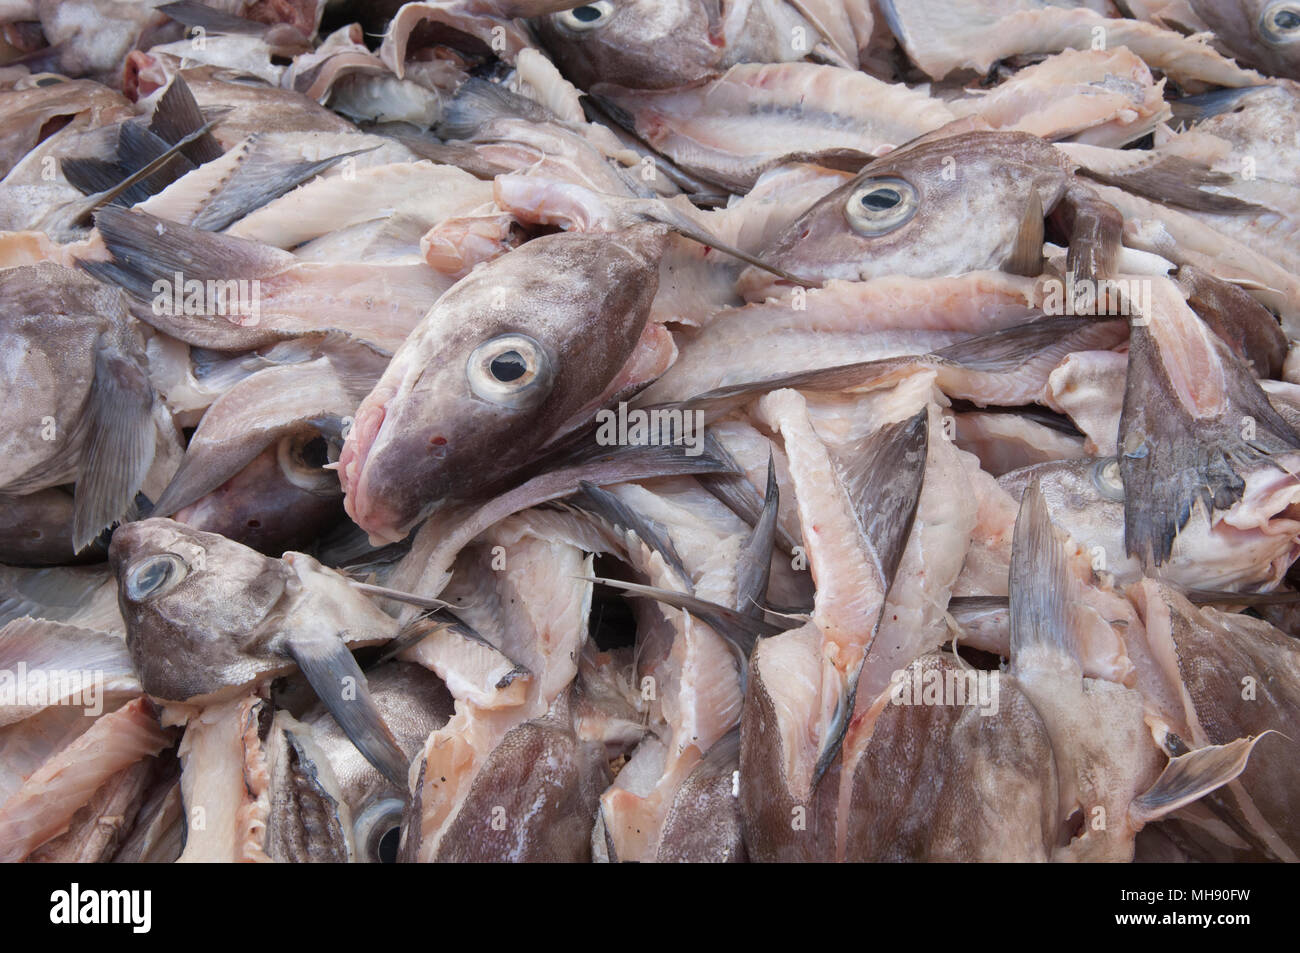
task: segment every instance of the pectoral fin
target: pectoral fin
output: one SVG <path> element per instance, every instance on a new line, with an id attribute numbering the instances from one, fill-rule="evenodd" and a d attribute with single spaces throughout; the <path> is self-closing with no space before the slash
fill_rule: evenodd
<path id="1" fill-rule="evenodd" d="M 1133 801 L 1129 812 L 1137 822 L 1144 823 L 1158 819 L 1192 802 L 1237 778 L 1246 768 L 1249 757 L 1255 746 L 1264 736 L 1275 732 L 1267 731 L 1260 735 L 1236 740 L 1225 745 L 1211 745 L 1197 749 L 1171 759 L 1153 785 Z"/>
<path id="2" fill-rule="evenodd" d="M 88 434 L 76 485 L 74 505 L 73 552 L 78 552 L 96 538 L 102 530 L 127 516 L 153 460 L 157 433 L 152 415 L 153 392 L 145 372 L 137 363 L 114 349 L 102 348 L 96 355 L 95 376 L 86 410 Z"/>
<path id="3" fill-rule="evenodd" d="M 409 761 L 401 751 L 370 694 L 365 677 L 351 653 L 340 639 L 329 635 L 307 638 L 295 638 L 288 643 L 287 650 L 335 720 L 364 757 L 390 781 L 403 790 L 407 789 Z"/>

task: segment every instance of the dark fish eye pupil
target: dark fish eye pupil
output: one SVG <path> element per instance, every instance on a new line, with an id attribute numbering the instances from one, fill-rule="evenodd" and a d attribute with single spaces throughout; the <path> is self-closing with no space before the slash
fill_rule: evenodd
<path id="1" fill-rule="evenodd" d="M 395 863 L 397 859 L 400 837 L 400 826 L 394 826 L 383 834 L 376 847 L 377 860 L 381 863 Z"/>
<path id="2" fill-rule="evenodd" d="M 328 462 L 328 445 L 324 437 L 316 437 L 306 443 L 302 448 L 301 454 L 303 462 L 309 467 L 318 468 L 325 466 Z"/>
<path id="3" fill-rule="evenodd" d="M 595 6 L 585 5 L 576 8 L 572 10 L 573 17 L 580 22 L 585 23 L 592 23 L 600 19 L 603 15 L 602 11 Z"/>
<path id="4" fill-rule="evenodd" d="M 512 350 L 503 353 L 492 360 L 489 366 L 490 373 L 498 382 L 509 383 L 517 380 L 525 374 L 527 369 L 525 359 L 516 351 Z"/>
<path id="5" fill-rule="evenodd" d="M 1285 9 L 1274 14 L 1273 19 L 1275 26 L 1283 30 L 1294 30 L 1300 27 L 1300 13 L 1293 10 Z"/>
<path id="6" fill-rule="evenodd" d="M 868 193 L 862 197 L 861 204 L 869 211 L 877 212 L 886 211 L 895 207 L 901 203 L 902 197 L 899 192 L 891 188 L 880 188 Z"/>
<path id="7" fill-rule="evenodd" d="M 39 87 L 46 87 L 60 83 L 62 80 L 56 77 L 45 77 L 37 80 L 36 85 Z"/>

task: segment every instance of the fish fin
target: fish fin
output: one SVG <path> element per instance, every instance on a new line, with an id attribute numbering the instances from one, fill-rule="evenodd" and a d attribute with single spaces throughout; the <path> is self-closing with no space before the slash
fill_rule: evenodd
<path id="1" fill-rule="evenodd" d="M 1022 367 L 1039 354 L 1071 335 L 1080 332 L 1088 334 L 1097 330 L 1103 325 L 1113 325 L 1117 333 L 1121 332 L 1126 319 L 1118 317 L 1109 318 L 1069 316 L 1047 318 L 981 335 L 933 352 L 934 357 L 949 361 L 970 370 L 994 373 L 1012 371 Z M 1117 339 L 1110 347 L 1121 342 Z M 1099 343 L 1093 343 L 1093 347 L 1100 347 Z"/>
<path id="2" fill-rule="evenodd" d="M 1035 277 L 1043 272 L 1043 248 L 1045 237 L 1044 212 L 1041 197 L 1036 188 L 1031 188 L 1013 246 L 1001 270 L 1011 274 Z"/>
<path id="3" fill-rule="evenodd" d="M 1068 236 L 1066 271 L 1079 282 L 1093 282 L 1111 277 L 1115 271 L 1122 243 L 1123 217 L 1120 211 L 1088 189 L 1071 185 L 1051 216 Z"/>
<path id="4" fill-rule="evenodd" d="M 779 508 L 779 492 L 772 455 L 769 450 L 768 475 L 762 510 L 740 552 L 737 571 L 737 610 L 749 616 L 762 617 L 770 577 L 772 553 L 776 542 L 777 519 Z"/>
<path id="5" fill-rule="evenodd" d="M 1191 266 L 1184 265 L 1178 269 L 1177 281 L 1188 300 L 1188 304 L 1209 327 L 1226 343 L 1236 356 L 1252 366 L 1253 376 L 1263 379 L 1280 379 L 1289 343 L 1276 317 L 1244 289 Z"/>
<path id="6" fill-rule="evenodd" d="M 240 219 L 343 160 L 379 149 L 379 145 L 336 154 L 319 160 L 285 160 L 261 153 L 255 148 L 239 167 L 229 182 L 199 213 L 191 223 L 192 227 L 212 231 L 221 231 Z"/>
<path id="7" fill-rule="evenodd" d="M 494 118 L 519 118 L 541 123 L 558 121 L 555 114 L 535 100 L 510 90 L 502 85 L 472 76 L 458 88 L 455 94 L 447 104 L 442 116 L 433 132 L 442 140 L 472 140 L 479 129 Z"/>
<path id="8" fill-rule="evenodd" d="M 1010 650 L 1013 665 L 1030 650 L 1045 649 L 1056 655 L 1076 659 L 1073 635 L 1073 605 L 1075 601 L 1076 579 L 1070 571 L 1066 549 L 1050 517 L 1047 505 L 1036 480 L 1024 492 L 1015 525 L 1009 578 Z"/>
<path id="9" fill-rule="evenodd" d="M 154 395 L 146 373 L 136 362 L 112 349 L 102 348 L 96 353 L 95 372 L 87 407 L 87 443 L 82 455 L 74 496 L 73 551 L 78 552 L 95 539 L 101 531 L 127 515 L 153 461 L 157 433 L 152 414 Z"/>
<path id="10" fill-rule="evenodd" d="M 780 389 L 823 391 L 840 391 L 858 393 L 892 386 L 902 376 L 910 372 L 925 356 L 904 356 L 797 372 L 763 380 L 741 383 L 717 388 L 673 404 L 654 405 L 653 409 L 695 409 L 704 411 L 706 422 L 713 421 L 750 402 L 756 397 Z"/>
<path id="11" fill-rule="evenodd" d="M 720 458 L 725 460 L 734 472 L 701 475 L 696 477 L 699 483 L 736 515 L 752 527 L 756 526 L 763 514 L 765 501 L 746 477 L 740 474 L 741 468 L 720 443 L 717 449 Z M 797 542 L 778 522 L 775 526 L 775 540 L 786 553 L 792 552 Z"/>
<path id="12" fill-rule="evenodd" d="M 352 654 L 340 639 L 331 635 L 288 640 L 287 650 L 330 713 L 361 754 L 391 782 L 403 790 L 407 789 L 409 761 L 401 751 L 369 692 L 365 677 Z"/>
<path id="13" fill-rule="evenodd" d="M 887 589 L 892 581 L 909 537 L 924 479 L 928 452 L 929 430 L 928 409 L 924 408 L 912 417 L 883 426 L 861 441 L 851 454 L 838 453 L 836 461 L 840 479 L 847 492 L 862 531 L 877 555 Z"/>
<path id="14" fill-rule="evenodd" d="M 170 151 L 174 146 L 144 126 L 133 122 L 126 122 L 120 128 L 117 150 L 117 163 L 129 174 L 145 168 Z M 184 175 L 198 167 L 183 155 L 183 149 L 177 149 L 160 167 L 130 188 L 124 196 L 128 204 L 134 204 L 160 192 Z"/>
<path id="15" fill-rule="evenodd" d="M 1270 592 L 1234 592 L 1217 590 L 1187 589 L 1182 594 L 1187 600 L 1195 605 L 1241 605 L 1250 607 L 1276 605 L 1286 605 L 1300 603 L 1300 592 L 1292 590 L 1282 590 Z"/>
<path id="16" fill-rule="evenodd" d="M 1214 418 L 1199 418 L 1179 400 L 1156 338 L 1147 326 L 1134 321 L 1130 334 L 1130 351 L 1119 437 L 1121 473 L 1125 489 L 1125 551 L 1148 565 L 1160 566 L 1169 559 L 1175 538 L 1191 518 L 1195 504 L 1200 503 L 1208 520 L 1214 510 L 1226 510 L 1243 497 L 1245 482 L 1236 467 L 1268 459 L 1272 454 L 1300 451 L 1300 437 L 1275 410 L 1244 363 L 1214 334 L 1207 339 L 1221 365 L 1226 392 L 1222 411 Z M 1242 421 L 1250 421 L 1251 438 L 1245 438 Z"/>
<path id="17" fill-rule="evenodd" d="M 157 11 L 188 27 L 201 27 L 210 33 L 224 34 L 261 35 L 267 32 L 270 26 L 220 11 L 198 0 L 178 0 L 156 7 Z"/>
<path id="18" fill-rule="evenodd" d="M 199 131 L 205 124 L 205 118 L 182 75 L 178 72 L 156 103 L 149 125 L 149 130 L 168 144 L 174 144 Z M 224 153 L 216 139 L 210 132 L 203 132 L 182 146 L 181 153 L 192 163 L 197 166 L 220 157 Z"/>
<path id="19" fill-rule="evenodd" d="M 295 262 L 292 254 L 247 240 L 212 233 L 167 221 L 137 210 L 104 208 L 95 217 L 95 225 L 113 256 L 118 284 L 139 300 L 149 303 L 154 299 L 153 283 L 160 279 L 170 283 L 179 271 L 187 280 L 225 280 L 232 277 L 262 278 L 277 273 Z M 94 274 L 96 262 L 81 261 L 82 267 Z"/>
<path id="20" fill-rule="evenodd" d="M 891 586 L 911 532 L 923 483 L 928 453 L 928 407 L 909 418 L 883 426 L 859 443 L 850 463 L 845 465 L 842 453 L 836 461 L 840 479 L 847 492 L 863 534 L 877 557 L 886 594 Z M 857 688 L 861 670 L 860 666 L 850 674 L 845 690 L 837 695 L 835 709 L 827 729 L 812 776 L 812 788 L 816 788 L 825 773 L 838 757 L 856 705 Z"/>
<path id="21" fill-rule="evenodd" d="M 1254 747 L 1263 737 L 1274 732 L 1270 730 L 1256 736 L 1237 739 L 1227 744 L 1206 746 L 1172 758 L 1152 786 L 1132 801 L 1130 813 L 1136 821 L 1143 824 L 1160 818 L 1194 801 L 1237 778 L 1245 769 Z"/>
<path id="22" fill-rule="evenodd" d="M 1234 196 L 1207 191 L 1205 186 L 1224 186 L 1232 184 L 1233 176 L 1213 171 L 1200 164 L 1179 156 L 1164 156 L 1154 162 L 1129 171 L 1104 174 L 1081 166 L 1077 174 L 1106 185 L 1112 186 L 1159 203 L 1195 211 L 1201 211 L 1219 214 L 1254 214 L 1266 210 L 1262 206 L 1239 199 Z"/>
<path id="23" fill-rule="evenodd" d="M 760 257 L 721 240 L 706 229 L 674 208 L 656 199 L 628 200 L 628 204 L 638 206 L 645 218 L 667 226 L 676 233 L 796 285 L 806 288 L 819 288 L 821 283 L 800 277 L 768 262 Z"/>
<path id="24" fill-rule="evenodd" d="M 61 160 L 60 167 L 66 180 L 84 194 L 88 196 L 110 189 L 123 179 L 127 174 L 117 162 L 95 158 L 70 157 Z"/>
<path id="25" fill-rule="evenodd" d="M 804 163 L 819 166 L 830 170 L 846 172 L 856 175 L 880 157 L 853 148 L 834 148 L 822 150 L 805 152 L 796 152 L 785 154 L 762 166 L 760 173 L 784 165 Z"/>
<path id="26" fill-rule="evenodd" d="M 382 586 L 375 585 L 354 580 L 349 580 L 350 585 L 365 595 L 385 598 L 431 610 L 436 610 L 449 608 L 450 604 L 440 600 L 428 598 Z"/>
<path id="27" fill-rule="evenodd" d="M 87 604 L 96 591 L 105 583 L 107 577 L 92 572 L 71 570 L 67 567 L 50 567 L 0 576 L 0 626 L 25 615 L 58 622 L 70 617 Z"/>
<path id="28" fill-rule="evenodd" d="M 587 581 L 605 585 L 625 591 L 631 595 L 650 598 L 694 615 L 713 629 L 747 659 L 750 655 L 758 638 L 767 637 L 801 626 L 803 621 L 783 620 L 781 624 L 769 623 L 763 619 L 744 615 L 730 608 L 684 593 L 625 581 L 588 577 L 577 577 Z"/>
<path id="29" fill-rule="evenodd" d="M 634 511 L 615 495 L 589 481 L 582 480 L 576 493 L 566 498 L 565 503 L 609 524 L 622 534 L 633 534 L 643 543 L 661 556 L 669 568 L 673 570 L 679 582 L 690 590 L 691 576 L 682 561 L 664 527 Z"/>
<path id="30" fill-rule="evenodd" d="M 191 142 L 196 140 L 217 124 L 218 120 L 212 120 L 195 132 L 168 147 L 162 154 L 141 168 L 133 172 L 114 186 L 89 196 L 84 200 L 65 207 L 60 207 L 45 216 L 39 224 L 45 231 L 55 231 L 72 226 L 76 226 L 101 207 L 105 206 L 130 189 L 137 183 L 146 179 L 165 166 Z"/>
<path id="31" fill-rule="evenodd" d="M 1169 104 L 1173 113 L 1173 119 L 1186 125 L 1191 125 L 1233 109 L 1242 98 L 1267 87 L 1255 86 L 1247 86 L 1221 89 L 1206 93 L 1171 100 Z"/>
<path id="32" fill-rule="evenodd" d="M 452 629 L 463 638 L 486 645 L 510 661 L 514 662 L 473 628 L 444 608 L 435 608 L 430 614 L 417 616 L 405 625 L 387 645 L 369 668 L 373 668 L 392 660 L 404 651 L 418 644 L 434 632 L 444 628 Z M 385 590 L 381 593 L 368 592 L 367 594 L 378 594 L 401 601 L 407 601 L 405 593 L 390 595 L 394 590 Z M 363 587 L 359 584 L 352 583 L 363 591 L 381 589 L 381 587 Z M 528 671 L 524 666 L 514 663 L 517 670 Z M 434 603 L 438 600 L 421 600 L 426 603 Z"/>

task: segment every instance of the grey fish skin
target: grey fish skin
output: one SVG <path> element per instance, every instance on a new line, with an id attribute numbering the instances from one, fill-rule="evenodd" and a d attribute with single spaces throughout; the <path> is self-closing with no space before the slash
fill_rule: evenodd
<path id="1" fill-rule="evenodd" d="M 289 553 L 286 559 L 272 559 L 218 535 L 201 532 L 168 519 L 155 518 L 119 527 L 110 546 L 110 562 L 118 578 L 120 607 L 128 628 L 127 645 L 146 691 L 161 700 L 204 704 L 216 697 L 227 697 L 267 676 L 293 670 L 288 651 L 303 623 L 316 616 L 330 632 L 339 632 L 349 644 L 372 644 L 390 639 L 396 632 L 397 624 L 352 590 L 344 579 L 301 554 Z M 326 588 L 312 591 L 319 579 Z"/>
<path id="2" fill-rule="evenodd" d="M 268 555 L 305 547 L 343 519 L 342 496 L 335 474 L 320 468 L 325 462 L 325 438 L 312 430 L 282 437 L 263 451 L 234 476 L 201 499 L 176 511 L 173 518 L 198 530 L 218 534 Z"/>
<path id="3" fill-rule="evenodd" d="M 861 280 L 893 274 L 932 277 L 1003 268 L 1014 251 L 1033 191 L 1044 213 L 1051 213 L 1068 185 L 1068 166 L 1059 152 L 1035 136 L 1019 133 L 976 132 L 915 142 L 869 164 L 858 176 L 825 197 L 800 217 L 759 256 L 773 265 L 820 282 L 832 279 Z M 855 225 L 865 201 L 878 220 Z M 742 286 L 758 277 L 751 271 L 742 276 Z M 979 230 L 971 231 L 970 222 L 981 222 Z"/>
<path id="4" fill-rule="evenodd" d="M 658 279 L 658 261 L 666 239 L 662 226 L 635 226 L 617 234 L 562 233 L 535 239 L 514 252 L 477 269 L 446 292 L 397 352 L 380 382 L 359 407 L 338 464 L 348 514 L 374 538 L 395 541 L 431 510 L 450 500 L 485 497 L 534 459 L 541 447 L 578 413 L 600 398 L 632 356 L 646 324 Z"/>
<path id="5" fill-rule="evenodd" d="M 402 784 L 408 764 L 375 705 L 349 647 L 378 644 L 396 636 L 398 623 L 370 603 L 341 576 L 305 554 L 291 552 L 276 561 L 214 534 L 198 532 L 174 521 L 156 518 L 124 526 L 110 547 L 110 560 L 119 580 L 119 604 L 127 626 L 127 646 L 145 691 L 156 698 L 202 706 L 234 698 L 268 679 L 299 668 L 360 751 L 395 784 Z"/>
<path id="6" fill-rule="evenodd" d="M 796 4 L 761 2 L 751 4 L 742 24 L 727 24 L 722 4 L 714 0 L 624 0 L 616 4 L 592 4 L 560 12 L 534 21 L 534 30 L 567 78 L 585 90 L 598 81 L 637 89 L 663 89 L 680 86 L 715 75 L 737 63 L 777 62 L 815 58 L 828 59 L 838 65 L 856 67 L 828 48 L 813 25 L 797 12 Z M 803 49 L 795 48 L 794 36 L 803 36 Z"/>
<path id="7" fill-rule="evenodd" d="M 1300 719 L 1300 643 L 1264 621 L 1239 614 L 1193 606 L 1173 588 L 1148 579 L 1130 591 L 1152 640 L 1161 639 L 1172 649 L 1170 662 L 1184 689 L 1182 697 L 1191 735 L 1184 740 L 1190 745 L 1225 744 L 1238 737 L 1257 736 L 1272 729 L 1283 735 L 1265 739 L 1239 779 L 1221 794 L 1228 810 L 1257 836 L 1257 849 L 1265 858 L 1295 861 L 1300 853 L 1300 831 L 1294 729 Z M 1244 691 L 1244 679 L 1252 679 L 1254 692 Z"/>
<path id="8" fill-rule="evenodd" d="M 102 547 L 93 545 L 80 553 L 74 553 L 72 544 L 73 496 L 62 488 L 54 487 L 22 496 L 0 497 L 0 563 L 21 566 L 54 565 L 92 561 L 102 557 Z"/>
<path id="9" fill-rule="evenodd" d="M 1218 0 L 1190 0 L 1191 8 L 1213 34 L 1216 40 L 1242 62 L 1274 76 L 1300 80 L 1300 6 L 1290 0 L 1245 0 L 1239 3 L 1225 3 Z"/>
<path id="10" fill-rule="evenodd" d="M 0 271 L 0 297 L 7 305 L 0 319 L 0 344 L 5 356 L 4 382 L 0 386 L 0 454 L 0 492 L 23 494 L 76 480 L 70 556 L 85 547 L 100 531 L 128 514 L 153 459 L 157 432 L 152 415 L 156 397 L 148 380 L 143 340 L 121 294 L 72 269 L 46 263 Z"/>
<path id="11" fill-rule="evenodd" d="M 396 839 L 408 799 L 407 790 L 393 785 L 358 751 L 323 705 L 314 705 L 300 719 L 310 727 L 313 740 L 326 759 L 352 816 L 355 863 L 387 862 L 395 859 Z M 414 758 L 430 733 L 444 726 L 454 713 L 454 701 L 440 677 L 420 665 L 394 660 L 371 669 L 366 675 L 373 698 L 403 752 Z"/>
<path id="12" fill-rule="evenodd" d="M 1047 860 L 1056 835 L 1057 776 L 1050 738 L 1035 707 L 1013 681 L 1000 672 L 980 672 L 982 676 L 997 680 L 997 711 L 982 711 L 971 694 L 965 704 L 927 704 L 915 697 L 893 704 L 894 689 L 887 691 L 871 710 L 876 715 L 870 738 L 855 767 L 845 818 L 844 860 L 851 862 L 1041 862 Z M 900 685 L 922 685 L 927 678 L 969 684 L 967 667 L 950 655 L 933 653 L 915 660 L 904 672 Z"/>

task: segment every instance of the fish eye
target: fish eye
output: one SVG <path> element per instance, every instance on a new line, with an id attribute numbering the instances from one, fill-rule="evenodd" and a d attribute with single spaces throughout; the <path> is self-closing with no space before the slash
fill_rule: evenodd
<path id="1" fill-rule="evenodd" d="M 178 556 L 170 552 L 149 557 L 139 562 L 130 569 L 126 581 L 126 594 L 132 601 L 139 601 L 146 598 L 160 596 L 184 579 L 188 571 L 188 565 Z"/>
<path id="2" fill-rule="evenodd" d="M 613 4 L 607 0 L 597 0 L 597 2 L 580 6 L 556 14 L 556 21 L 559 25 L 572 32 L 584 32 L 596 29 L 603 25 L 612 15 L 614 11 Z"/>
<path id="3" fill-rule="evenodd" d="M 397 858 L 405 802 L 396 798 L 385 798 L 371 804 L 358 814 L 353 825 L 355 843 L 360 861 L 367 863 L 395 863 Z"/>
<path id="4" fill-rule="evenodd" d="M 551 360 L 539 343 L 527 335 L 512 333 L 495 337 L 477 347 L 470 355 L 467 365 L 467 375 L 473 393 L 484 400 L 512 408 L 530 408 L 540 403 L 549 393 L 552 382 Z"/>
<path id="5" fill-rule="evenodd" d="M 895 178 L 880 178 L 865 181 L 852 191 L 846 204 L 845 210 L 850 226 L 860 234 L 868 236 L 884 235 L 900 227 L 912 218 L 917 210 L 917 195 L 915 189 L 904 180 Z"/>
<path id="6" fill-rule="evenodd" d="M 289 482 L 303 489 L 314 491 L 338 489 L 337 478 L 333 472 L 322 468 L 330 462 L 330 447 L 326 438 L 316 433 L 309 432 L 282 438 L 277 447 L 277 461 L 281 471 Z"/>
<path id="7" fill-rule="evenodd" d="M 1283 42 L 1300 36 L 1300 4 L 1285 3 L 1275 5 L 1264 12 L 1260 21 L 1260 30 L 1266 39 L 1277 42 Z"/>
<path id="8" fill-rule="evenodd" d="M 1107 499 L 1122 502 L 1124 498 L 1124 486 L 1118 459 L 1113 456 L 1096 461 L 1091 467 L 1090 474 L 1092 482 L 1102 496 Z"/>

